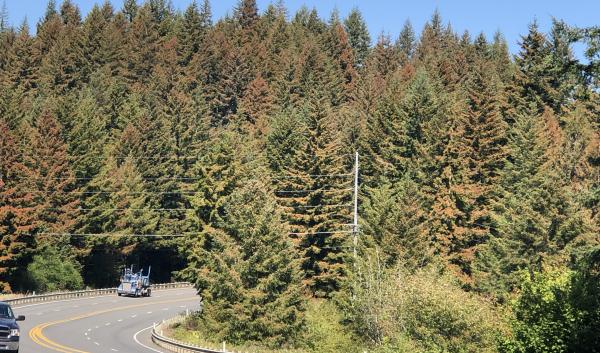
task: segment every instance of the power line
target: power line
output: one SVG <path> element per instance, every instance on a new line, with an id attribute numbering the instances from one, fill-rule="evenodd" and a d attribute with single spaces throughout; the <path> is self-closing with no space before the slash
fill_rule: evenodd
<path id="1" fill-rule="evenodd" d="M 336 204 L 334 205 L 303 205 L 289 206 L 285 206 L 283 207 L 298 208 L 311 208 L 330 207 L 351 207 L 354 205 L 350 204 Z"/>
<path id="2" fill-rule="evenodd" d="M 193 233 L 171 234 L 138 234 L 116 233 L 61 233 L 43 232 L 29 235 L 38 235 L 61 236 L 99 236 L 104 237 L 104 236 L 108 237 L 112 236 L 125 237 L 183 237 L 187 235 L 200 234 L 198 233 Z"/>
<path id="3" fill-rule="evenodd" d="M 104 161 L 112 159 L 117 160 L 124 160 L 130 158 L 133 160 L 150 160 L 154 161 L 163 160 L 196 160 L 200 158 L 200 156 L 98 156 L 97 160 L 99 159 Z M 78 155 L 76 156 L 71 156 L 71 160 L 76 161 L 80 158 L 85 156 Z"/>
<path id="4" fill-rule="evenodd" d="M 11 178 L 5 178 L 5 180 L 64 180 L 74 180 L 79 181 L 92 180 L 96 177 L 52 177 L 48 178 L 40 177 L 15 177 Z M 173 180 L 199 180 L 203 177 L 141 177 L 138 179 L 145 180 L 166 180 L 164 181 Z"/>
<path id="5" fill-rule="evenodd" d="M 196 210 L 191 208 L 106 208 L 102 209 L 86 208 L 75 208 L 74 211 L 125 211 L 129 210 L 134 211 L 183 211 Z M 64 209 L 60 208 L 45 208 L 43 209 L 54 211 L 60 211 Z"/>
<path id="6" fill-rule="evenodd" d="M 191 194 L 202 193 L 199 191 L 125 191 L 119 190 L 97 191 L 80 191 L 74 190 L 72 191 L 65 191 L 65 193 L 78 194 L 84 195 L 105 194 L 109 194 L 118 193 L 130 195 L 139 195 L 146 194 L 150 195 L 159 194 L 167 194 L 167 195 L 171 194 L 175 195 L 180 194 Z M 39 190 L 33 190 L 31 191 L 24 191 L 27 192 L 36 192 Z"/>
<path id="7" fill-rule="evenodd" d="M 343 249 L 354 248 L 351 246 L 322 246 L 324 247 L 320 247 L 320 249 Z"/>
<path id="8" fill-rule="evenodd" d="M 125 159 L 130 158 L 134 159 L 153 160 L 167 160 L 188 159 L 197 159 L 201 157 L 197 156 L 109 156 L 106 158 L 121 159 Z"/>
<path id="9" fill-rule="evenodd" d="M 275 176 L 271 178 L 276 180 L 280 179 L 288 179 L 299 178 L 308 177 L 312 178 L 341 177 L 346 177 L 354 175 L 352 173 L 349 173 L 345 174 L 315 174 L 299 175 L 295 175 Z"/>
<path id="10" fill-rule="evenodd" d="M 353 231 L 343 231 L 339 230 L 341 231 L 327 231 L 307 232 L 291 232 L 287 234 L 289 235 L 312 235 L 331 234 L 349 233 L 353 233 Z"/>
<path id="11" fill-rule="evenodd" d="M 275 193 L 305 193 L 322 191 L 323 192 L 341 192 L 350 191 L 354 189 L 352 188 L 347 188 L 343 189 L 319 189 L 299 190 L 276 190 Z"/>

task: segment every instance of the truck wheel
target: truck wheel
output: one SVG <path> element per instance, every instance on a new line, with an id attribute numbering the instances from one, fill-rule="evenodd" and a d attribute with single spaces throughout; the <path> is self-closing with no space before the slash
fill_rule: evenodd
<path id="1" fill-rule="evenodd" d="M 123 295 L 121 293 L 117 293 L 119 297 Z"/>
<path id="2" fill-rule="evenodd" d="M 150 287 L 147 291 L 147 295 L 145 296 L 150 297 L 151 295 L 151 290 Z"/>

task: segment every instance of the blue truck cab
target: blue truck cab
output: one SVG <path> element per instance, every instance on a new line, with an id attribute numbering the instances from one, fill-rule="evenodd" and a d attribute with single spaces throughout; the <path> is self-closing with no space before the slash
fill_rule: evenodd
<path id="1" fill-rule="evenodd" d="M 139 296 L 148 297 L 151 295 L 150 280 L 150 275 L 151 267 L 148 268 L 148 272 L 145 276 L 143 273 L 143 269 L 138 272 L 133 272 L 133 266 L 129 267 L 130 268 L 125 268 L 121 277 L 119 287 L 118 285 L 117 291 L 118 297 L 123 295 L 128 296 L 141 297 Z"/>
<path id="2" fill-rule="evenodd" d="M 0 302 L 0 352 L 9 352 L 18 353 L 19 349 L 20 329 L 17 321 L 22 321 L 26 319 L 23 315 L 15 317 L 11 307 L 8 303 Z"/>

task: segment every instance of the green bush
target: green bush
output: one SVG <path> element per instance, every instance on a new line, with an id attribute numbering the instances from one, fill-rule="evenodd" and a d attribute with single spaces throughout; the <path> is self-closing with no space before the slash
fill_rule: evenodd
<path id="1" fill-rule="evenodd" d="M 72 260 L 66 257 L 62 257 L 56 249 L 52 247 L 44 247 L 38 254 L 34 256 L 33 261 L 27 266 L 28 275 L 34 290 L 41 292 L 49 292 L 63 290 L 74 290 L 81 289 L 83 285 L 83 280 L 76 263 Z"/>
<path id="2" fill-rule="evenodd" d="M 309 305 L 306 314 L 306 332 L 303 344 L 305 351 L 313 353 L 345 353 L 362 352 L 356 338 L 351 333 L 342 323 L 343 316 L 333 302 L 322 300 L 314 300 Z"/>
<path id="3" fill-rule="evenodd" d="M 566 352 L 568 336 L 572 330 L 574 319 L 574 311 L 569 302 L 569 296 L 572 273 L 568 271 L 560 271 L 556 270 L 532 276 L 524 272 L 520 295 L 512 304 L 514 317 L 512 324 L 513 335 L 501 345 L 501 351 L 508 352 Z"/>
<path id="4" fill-rule="evenodd" d="M 600 249 L 589 254 L 577 267 L 575 271 L 564 269 L 553 269 L 542 273 L 524 274 L 519 296 L 513 302 L 512 336 L 504 340 L 500 348 L 502 352 L 600 352 L 600 332 L 598 328 L 600 324 Z"/>
<path id="5" fill-rule="evenodd" d="M 349 318 L 358 334 L 371 343 L 377 352 L 496 352 L 498 337 L 506 328 L 495 306 L 478 296 L 464 291 L 454 281 L 451 277 L 443 275 L 435 268 L 424 269 L 411 273 L 401 266 L 390 269 L 381 268 L 376 256 L 358 265 L 359 271 L 346 305 Z"/>
<path id="6" fill-rule="evenodd" d="M 587 257 L 581 262 L 573 276 L 571 287 L 570 300 L 577 313 L 575 322 L 573 326 L 574 331 L 570 337 L 570 350 L 578 352 L 600 352 L 600 252 L 600 248 L 589 253 Z"/>

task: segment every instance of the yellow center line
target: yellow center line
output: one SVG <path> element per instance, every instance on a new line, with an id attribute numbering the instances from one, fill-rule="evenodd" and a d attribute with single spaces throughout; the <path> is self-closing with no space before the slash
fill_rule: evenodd
<path id="1" fill-rule="evenodd" d="M 141 307 L 151 305 L 181 302 L 191 300 L 188 298 L 183 299 L 179 299 L 162 301 L 132 305 L 109 309 L 93 312 L 61 320 L 50 322 L 40 324 L 32 328 L 29 332 L 29 336 L 36 344 L 55 351 L 65 353 L 90 353 L 90 352 L 79 350 L 75 348 L 64 346 L 50 339 L 44 335 L 43 330 L 49 327 L 69 322 L 83 319 L 107 313 Z"/>

